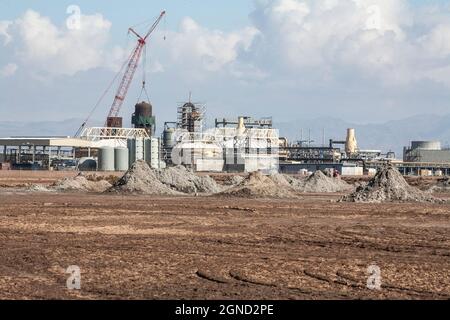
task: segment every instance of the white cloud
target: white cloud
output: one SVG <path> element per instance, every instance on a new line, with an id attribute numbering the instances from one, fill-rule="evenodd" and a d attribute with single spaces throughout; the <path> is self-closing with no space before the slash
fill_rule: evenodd
<path id="1" fill-rule="evenodd" d="M 12 21 L 0 21 L 0 38 L 3 38 L 3 43 L 4 45 L 8 45 L 11 41 L 12 40 L 12 36 L 8 33 L 8 30 L 12 23 Z"/>
<path id="2" fill-rule="evenodd" d="M 446 78 L 450 56 L 450 22 L 443 18 L 443 10 L 428 9 L 421 14 L 409 6 L 407 0 L 274 0 L 257 2 L 248 27 L 230 32 L 209 29 L 188 17 L 181 21 L 179 30 L 170 32 L 165 42 L 153 35 L 150 46 L 153 54 L 149 72 L 169 72 L 172 67 L 182 76 L 204 79 L 219 72 L 238 79 L 257 80 L 280 77 L 291 77 L 293 82 L 299 81 L 295 74 L 301 72 L 305 81 L 307 77 L 320 81 L 337 81 L 341 72 L 352 74 L 354 78 L 371 78 L 387 85 L 406 85 L 411 82 L 429 79 L 450 85 L 450 74 Z M 99 67 L 118 70 L 131 49 L 119 47 L 107 48 L 111 23 L 100 14 L 81 16 L 81 30 L 68 30 L 65 26 L 57 27 L 49 18 L 29 9 L 22 17 L 13 22 L 0 21 L 0 35 L 6 44 L 12 40 L 10 29 L 17 30 L 21 46 L 17 48 L 20 60 L 29 70 L 59 75 L 69 75 Z"/>
<path id="3" fill-rule="evenodd" d="M 28 65 L 32 70 L 41 71 L 52 74 L 72 75 L 79 71 L 85 71 L 94 68 L 103 66 L 108 59 L 106 59 L 105 49 L 111 24 L 99 14 L 89 16 L 81 15 L 81 29 L 73 29 L 59 28 L 52 23 L 49 18 L 41 16 L 39 13 L 29 9 L 21 18 L 14 22 L 19 31 L 23 46 L 20 50 L 20 55 L 23 63 Z"/>
<path id="4" fill-rule="evenodd" d="M 198 68 L 205 71 L 217 71 L 236 60 L 240 51 L 248 49 L 257 31 L 254 27 L 249 27 L 239 31 L 226 33 L 218 30 L 212 30 L 202 27 L 190 18 L 185 18 L 181 23 L 180 30 L 169 34 L 166 47 L 167 47 L 172 61 L 180 64 Z"/>
<path id="5" fill-rule="evenodd" d="M 259 4 L 252 16 L 252 20 L 262 36 L 251 49 L 259 61 L 259 66 L 270 65 L 268 61 L 275 61 L 275 68 L 270 69 L 272 73 L 288 74 L 292 71 L 307 71 L 311 77 L 324 81 L 339 78 L 339 72 L 351 72 L 354 77 L 372 77 L 387 85 L 404 85 L 414 81 L 429 79 L 442 82 L 443 76 L 433 77 L 433 73 L 440 74 L 447 68 L 447 61 L 450 57 L 450 23 L 443 24 L 441 17 L 442 12 L 428 11 L 429 15 L 435 13 L 436 19 L 427 18 L 427 24 L 422 24 L 422 15 L 417 14 L 405 0 L 275 0 L 265 4 Z M 446 84 L 450 85 L 450 75 Z"/>
<path id="6" fill-rule="evenodd" d="M 15 74 L 18 68 L 18 66 L 17 65 L 13 63 L 9 63 L 0 69 L 0 76 L 3 77 L 9 77 Z"/>
<path id="7" fill-rule="evenodd" d="M 407 0 L 258 0 L 248 26 L 232 31 L 225 31 L 208 28 L 188 16 L 181 21 L 178 30 L 168 32 L 166 41 L 162 40 L 162 33 L 160 28 L 150 39 L 147 72 L 162 74 L 172 83 L 178 81 L 180 86 L 189 87 L 196 81 L 207 88 L 213 83 L 252 82 L 270 86 L 275 84 L 284 90 L 308 89 L 310 93 L 318 86 L 332 90 L 348 85 L 355 84 L 369 88 L 399 86 L 410 88 L 423 81 L 429 81 L 450 86 L 450 13 L 448 8 L 420 8 L 409 5 Z M 12 24 L 0 23 L 0 40 L 14 38 L 15 50 L 9 51 L 20 55 L 13 60 L 8 58 L 41 77 L 52 75 L 73 75 L 78 72 L 103 67 L 117 71 L 132 49 L 118 46 L 113 47 L 109 44 L 111 23 L 99 14 L 82 17 L 81 30 L 68 30 L 65 25 L 59 26 L 37 12 L 30 10 Z"/>

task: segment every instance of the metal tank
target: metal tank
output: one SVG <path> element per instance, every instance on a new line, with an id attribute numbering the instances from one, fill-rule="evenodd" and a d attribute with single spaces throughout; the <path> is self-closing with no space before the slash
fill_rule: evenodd
<path id="1" fill-rule="evenodd" d="M 174 139 L 175 129 L 173 128 L 166 128 L 163 132 L 163 147 L 166 149 L 174 148 L 173 147 L 175 143 Z"/>
<path id="2" fill-rule="evenodd" d="M 110 147 L 103 147 L 99 149 L 98 156 L 98 171 L 114 171 L 115 169 L 115 163 L 114 148 Z"/>
<path id="3" fill-rule="evenodd" d="M 157 169 L 159 168 L 160 156 L 159 152 L 160 148 L 160 140 L 156 138 L 151 138 L 147 139 L 144 139 L 144 158 L 147 163 L 153 168 Z"/>
<path id="4" fill-rule="evenodd" d="M 128 148 L 122 147 L 118 147 L 114 149 L 115 161 L 115 171 L 127 171 L 129 168 L 129 152 Z"/>
<path id="5" fill-rule="evenodd" d="M 127 146 L 129 153 L 129 167 L 130 167 L 138 160 L 144 160 L 144 139 L 142 138 L 134 138 L 132 139 L 128 139 L 127 142 Z"/>
<path id="6" fill-rule="evenodd" d="M 135 111 L 132 116 L 132 123 L 135 128 L 140 128 L 145 129 L 150 136 L 153 135 L 155 127 L 155 117 L 153 117 L 152 108 L 151 104 L 143 101 L 135 105 Z"/>

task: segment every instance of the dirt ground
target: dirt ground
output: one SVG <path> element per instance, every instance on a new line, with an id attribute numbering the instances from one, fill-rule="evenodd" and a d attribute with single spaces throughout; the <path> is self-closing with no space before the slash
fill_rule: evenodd
<path id="1" fill-rule="evenodd" d="M 299 200 L 253 200 L 206 197 L 180 197 L 174 198 L 68 193 L 63 194 L 22 192 L 3 188 L 0 192 L 0 299 L 322 299 L 450 299 L 450 204 L 369 204 L 333 203 L 340 195 L 305 195 Z M 69 291 L 66 287 L 66 268 L 75 264 L 81 268 L 81 291 Z M 371 264 L 380 267 L 381 291 L 367 289 L 368 269 Z"/>

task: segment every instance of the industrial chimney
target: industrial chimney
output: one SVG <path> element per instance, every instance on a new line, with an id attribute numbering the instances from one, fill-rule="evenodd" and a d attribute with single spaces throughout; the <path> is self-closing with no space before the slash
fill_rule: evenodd
<path id="1" fill-rule="evenodd" d="M 357 142 L 355 134 L 355 130 L 356 129 L 351 128 L 347 129 L 347 135 L 345 149 L 347 156 L 351 155 L 355 153 L 356 153 L 358 146 L 357 147 Z"/>
<path id="2" fill-rule="evenodd" d="M 244 134 L 246 128 L 245 127 L 245 118 L 242 116 L 241 115 L 238 119 L 238 123 L 237 130 L 238 135 L 240 136 Z"/>

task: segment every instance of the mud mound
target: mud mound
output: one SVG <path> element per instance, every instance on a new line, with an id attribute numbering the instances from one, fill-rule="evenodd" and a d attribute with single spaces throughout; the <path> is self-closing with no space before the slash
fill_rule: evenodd
<path id="1" fill-rule="evenodd" d="M 276 173 L 268 176 L 274 183 L 280 186 L 291 187 L 295 186 L 297 180 L 287 175 Z"/>
<path id="2" fill-rule="evenodd" d="M 334 178 L 329 176 L 325 174 L 321 171 L 316 171 L 315 173 L 308 177 L 304 179 L 300 180 L 294 185 L 295 189 L 301 192 L 308 193 L 324 193 L 345 192 L 349 191 L 353 189 L 353 187 L 344 181 L 339 178 Z"/>
<path id="3" fill-rule="evenodd" d="M 444 193 L 450 192 L 450 177 L 445 177 L 443 178 L 438 180 L 436 185 L 432 186 L 429 190 L 431 192 L 440 192 Z"/>
<path id="4" fill-rule="evenodd" d="M 218 195 L 239 197 L 256 198 L 296 198 L 295 192 L 287 185 L 283 183 L 277 182 L 270 176 L 264 176 L 261 172 L 252 173 L 240 183 L 236 186 L 222 192 Z"/>
<path id="5" fill-rule="evenodd" d="M 244 176 L 238 175 L 228 176 L 225 180 L 222 181 L 222 185 L 227 186 L 236 186 L 240 184 L 245 178 Z"/>
<path id="6" fill-rule="evenodd" d="M 155 173 L 155 171 L 151 169 L 145 161 L 138 160 L 108 191 L 108 192 L 112 192 L 134 194 L 163 195 L 176 195 L 180 193 L 172 189 L 160 181 Z"/>
<path id="7" fill-rule="evenodd" d="M 222 191 L 222 190 L 213 179 L 209 176 L 198 176 L 192 171 L 183 166 L 177 166 L 159 170 L 155 170 L 154 174 L 160 182 L 174 190 L 182 192 L 191 194 L 196 193 L 216 193 Z"/>
<path id="8" fill-rule="evenodd" d="M 48 188 L 43 185 L 39 184 L 31 184 L 26 187 L 27 192 L 28 191 L 33 192 L 51 192 L 55 190 L 53 190 Z"/>
<path id="9" fill-rule="evenodd" d="M 72 191 L 93 192 L 103 192 L 112 186 L 111 184 L 105 180 L 93 181 L 88 180 L 83 174 L 79 174 L 79 175 L 73 178 L 67 178 L 60 180 L 51 186 L 50 189 L 57 191 Z"/>
<path id="10" fill-rule="evenodd" d="M 278 174 L 271 175 L 270 178 L 277 184 L 281 186 L 289 187 L 298 192 L 309 193 L 324 193 L 343 192 L 352 190 L 353 187 L 342 180 L 338 178 L 330 177 L 326 175 L 321 171 L 316 171 L 314 174 L 306 178 L 301 179 L 297 179 L 292 177 L 288 175 Z"/>
<path id="11" fill-rule="evenodd" d="M 442 201 L 416 188 L 409 185 L 397 169 L 391 165 L 387 165 L 379 171 L 373 179 L 365 186 L 358 187 L 358 189 L 353 193 L 342 198 L 341 201 L 352 202 L 383 203 L 381 202 L 440 202 Z"/>

